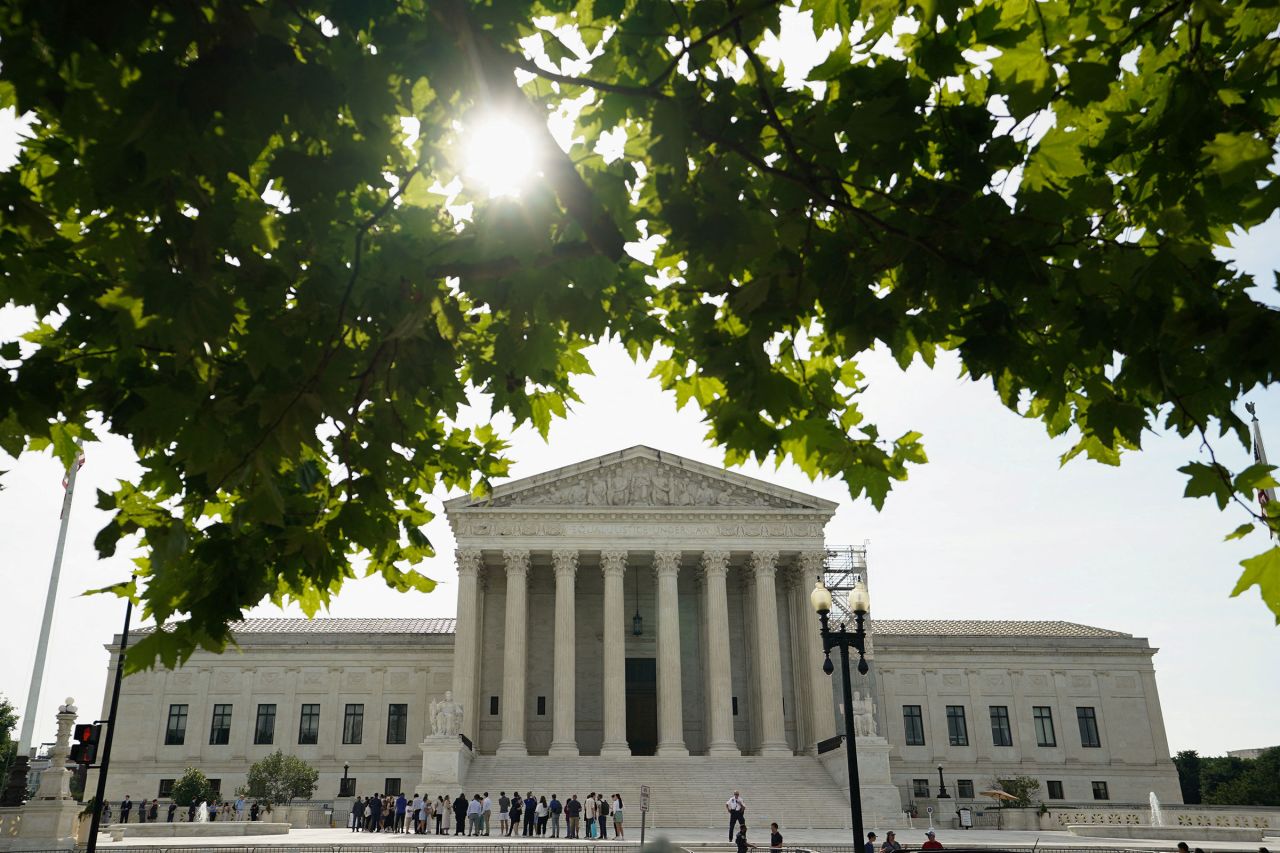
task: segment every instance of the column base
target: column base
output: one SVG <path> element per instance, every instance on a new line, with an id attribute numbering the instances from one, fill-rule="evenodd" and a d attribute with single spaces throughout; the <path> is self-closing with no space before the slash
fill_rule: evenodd
<path id="1" fill-rule="evenodd" d="M 742 753 L 740 749 L 735 744 L 729 743 L 713 743 L 708 748 L 708 756 L 713 757 L 741 757 Z"/>
<path id="2" fill-rule="evenodd" d="M 794 755 L 793 751 L 786 743 L 767 743 L 760 746 L 757 754 L 762 757 L 789 757 Z"/>
<path id="3" fill-rule="evenodd" d="M 548 752 L 548 756 L 576 757 L 580 755 L 580 751 L 576 743 L 559 743 L 553 742 L 550 746 Z"/>
<path id="4" fill-rule="evenodd" d="M 677 742 L 676 743 L 660 744 L 657 746 L 656 753 L 659 757 L 685 757 L 689 756 L 689 751 L 683 743 Z"/>
<path id="5" fill-rule="evenodd" d="M 601 746 L 600 757 L 630 757 L 631 753 L 629 745 L 625 743 L 617 743 L 611 744 L 607 743 Z"/>
<path id="6" fill-rule="evenodd" d="M 496 755 L 502 757 L 528 757 L 528 752 L 525 742 L 512 741 L 499 742 L 496 751 Z"/>

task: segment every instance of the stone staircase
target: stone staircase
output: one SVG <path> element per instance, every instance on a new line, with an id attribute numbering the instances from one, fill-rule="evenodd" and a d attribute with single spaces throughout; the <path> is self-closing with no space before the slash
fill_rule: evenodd
<path id="1" fill-rule="evenodd" d="M 723 804 L 734 789 L 739 790 L 747 808 L 746 821 L 758 840 L 773 820 L 785 828 L 846 828 L 850 825 L 848 801 L 817 759 L 808 756 L 719 758 L 602 757 L 598 756 L 564 757 L 533 756 L 518 758 L 477 755 L 470 766 L 465 786 L 467 793 L 488 791 L 496 802 L 499 791 L 534 791 L 534 798 L 555 793 L 563 800 L 575 793 L 582 802 L 591 791 L 622 795 L 625 806 L 626 837 L 639 837 L 641 784 L 651 787 L 650 809 L 646 822 L 648 827 L 691 828 L 720 827 L 727 831 L 728 817 Z"/>

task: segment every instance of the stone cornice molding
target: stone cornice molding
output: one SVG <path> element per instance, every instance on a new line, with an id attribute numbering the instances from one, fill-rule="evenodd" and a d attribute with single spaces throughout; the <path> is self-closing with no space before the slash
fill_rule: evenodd
<path id="1" fill-rule="evenodd" d="M 481 565 L 482 557 L 482 552 L 478 549 L 467 548 L 456 550 L 455 555 L 459 576 L 477 576 Z"/>
<path id="2" fill-rule="evenodd" d="M 518 575 L 523 576 L 527 575 L 530 564 L 530 551 L 521 549 L 519 550 L 504 550 L 503 555 L 506 571 L 508 576 Z"/>
<path id="3" fill-rule="evenodd" d="M 601 568 L 602 574 L 606 577 L 614 576 L 621 577 L 625 574 L 628 552 L 623 550 L 608 550 L 601 553 Z"/>
<path id="4" fill-rule="evenodd" d="M 659 551 L 655 553 L 653 566 L 655 575 L 659 577 L 672 576 L 677 575 L 680 567 L 681 552 L 677 551 Z"/>
<path id="5" fill-rule="evenodd" d="M 704 574 L 711 575 L 726 576 L 730 559 L 730 552 L 726 550 L 710 550 L 702 552 L 701 559 L 701 567 Z"/>
<path id="6" fill-rule="evenodd" d="M 459 541 L 474 547 L 500 548 L 502 539 L 603 540 L 634 539 L 643 540 L 680 539 L 695 545 L 727 539 L 737 540 L 749 549 L 749 543 L 788 540 L 782 547 L 797 550 L 806 550 L 821 546 L 826 516 L 812 512 L 771 511 L 766 513 L 736 512 L 707 512 L 695 506 L 660 512 L 623 507 L 589 508 L 570 507 L 529 511 L 481 509 L 463 510 L 451 517 L 451 525 Z"/>
<path id="7" fill-rule="evenodd" d="M 572 549 L 557 549 L 552 552 L 552 559 L 555 573 L 557 577 L 565 576 L 572 577 L 576 575 L 579 559 L 579 551 Z"/>

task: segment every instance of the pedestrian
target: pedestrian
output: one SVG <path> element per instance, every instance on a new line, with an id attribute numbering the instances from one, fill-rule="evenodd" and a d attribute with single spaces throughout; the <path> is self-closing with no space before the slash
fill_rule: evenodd
<path id="1" fill-rule="evenodd" d="M 445 834 L 442 825 L 446 810 L 443 795 L 437 797 L 435 808 L 435 835 L 441 835 Z"/>
<path id="2" fill-rule="evenodd" d="M 576 793 L 565 804 L 565 809 L 567 828 L 567 838 L 578 839 L 579 822 L 582 811 L 582 804 L 578 801 Z"/>
<path id="3" fill-rule="evenodd" d="M 728 833 L 730 842 L 735 840 L 734 832 L 735 824 L 739 824 L 745 826 L 745 805 L 740 795 L 739 791 L 735 790 L 732 795 L 726 802 L 726 809 L 729 815 L 729 828 Z M 874 851 L 869 851 L 869 853 L 874 853 Z"/>
<path id="4" fill-rule="evenodd" d="M 101 822 L 104 825 L 110 824 L 113 814 L 111 806 L 109 802 L 104 802 L 102 807 Z"/>
<path id="5" fill-rule="evenodd" d="M 193 802 L 194 803 L 189 804 L 187 814 L 187 822 L 190 823 L 195 821 L 195 817 L 197 805 Z"/>
<path id="6" fill-rule="evenodd" d="M 529 837 L 533 837 L 535 830 L 537 803 L 531 791 L 528 791 L 523 804 L 524 808 L 523 817 L 523 836 Z"/>
<path id="7" fill-rule="evenodd" d="M 509 815 L 511 800 L 505 793 L 505 791 L 501 791 L 498 801 L 498 808 L 500 824 L 500 835 L 503 836 L 509 835 L 510 819 Z"/>
<path id="8" fill-rule="evenodd" d="M 770 837 L 770 846 L 771 850 L 780 850 L 784 846 L 783 837 L 780 832 L 778 824 L 775 822 L 770 825 L 771 830 Z"/>
<path id="9" fill-rule="evenodd" d="M 400 833 L 405 833 L 406 817 L 408 802 L 403 792 L 399 792 L 395 801 L 395 832 Z"/>
<path id="10" fill-rule="evenodd" d="M 607 840 L 608 837 L 607 832 L 608 820 L 611 810 L 607 797 L 604 793 L 600 793 L 597 799 L 597 826 L 601 840 Z"/>
<path id="11" fill-rule="evenodd" d="M 381 833 L 383 826 L 383 820 L 385 812 L 383 801 L 384 797 L 380 794 L 375 794 L 371 801 L 373 824 L 371 831 L 377 833 Z"/>
<path id="12" fill-rule="evenodd" d="M 615 793 L 611 808 L 613 818 L 615 834 L 615 838 L 623 838 L 623 801 L 619 793 Z"/>
<path id="13" fill-rule="evenodd" d="M 246 805 L 244 795 L 240 794 L 237 798 L 234 805 L 235 819 L 238 822 L 243 822 L 245 810 Z"/>
<path id="14" fill-rule="evenodd" d="M 482 801 L 478 793 L 468 802 L 467 815 L 467 834 L 470 836 L 478 836 L 480 832 L 482 808 Z"/>
<path id="15" fill-rule="evenodd" d="M 493 803 L 487 790 L 483 795 L 482 802 L 482 824 L 483 836 L 490 837 L 492 809 Z"/>
<path id="16" fill-rule="evenodd" d="M 365 817 L 365 806 L 364 802 L 360 797 L 356 797 L 353 802 L 351 812 L 351 832 L 358 832 L 362 831 Z"/>
<path id="17" fill-rule="evenodd" d="M 510 825 L 506 835 L 511 835 L 518 832 L 521 827 L 521 819 L 523 811 L 523 800 L 517 791 L 513 791 L 510 807 L 509 818 L 510 816 Z"/>
<path id="18" fill-rule="evenodd" d="M 128 794 L 127 793 L 120 806 L 121 823 L 128 824 L 133 804 Z"/>
<path id="19" fill-rule="evenodd" d="M 921 846 L 921 850 L 939 850 L 943 849 L 943 845 L 936 840 L 935 832 L 930 830 L 926 833 L 927 839 Z M 891 837 L 892 832 L 888 833 Z"/>
<path id="20" fill-rule="evenodd" d="M 167 822 L 171 823 L 174 822 L 174 816 L 177 808 L 177 804 L 171 802 L 168 807 L 167 812 Z"/>
<path id="21" fill-rule="evenodd" d="M 465 792 L 460 792 L 458 796 L 454 800 L 452 806 L 455 819 L 455 827 L 454 836 L 462 836 L 465 832 L 465 825 L 468 808 L 468 802 L 465 796 Z"/>
<path id="22" fill-rule="evenodd" d="M 735 839 L 737 853 L 745 853 L 749 849 L 756 849 L 756 846 L 748 842 L 746 836 L 747 829 L 744 822 L 739 827 L 738 833 Z"/>
<path id="23" fill-rule="evenodd" d="M 886 839 L 881 848 L 881 853 L 897 853 L 902 850 L 901 844 L 896 841 L 895 831 L 889 830 L 886 834 Z"/>
<path id="24" fill-rule="evenodd" d="M 875 845 L 876 839 L 876 834 L 873 832 L 867 832 L 867 840 L 864 846 L 864 853 L 876 853 Z"/>
<path id="25" fill-rule="evenodd" d="M 561 815 L 563 811 L 563 804 L 558 800 L 557 796 L 554 792 L 549 803 L 550 820 L 553 838 L 560 838 L 560 827 Z"/>
<path id="26" fill-rule="evenodd" d="M 585 837 L 593 840 L 596 836 L 596 825 L 598 813 L 598 806 L 595 799 L 595 792 L 590 792 L 588 795 L 584 804 L 584 808 L 586 831 Z"/>
<path id="27" fill-rule="evenodd" d="M 389 791 L 383 799 L 383 832 L 393 832 L 395 827 L 395 800 Z"/>
<path id="28" fill-rule="evenodd" d="M 259 818 L 260 808 L 260 803 L 255 800 L 250 809 L 250 816 L 249 818 L 251 822 L 257 822 Z"/>

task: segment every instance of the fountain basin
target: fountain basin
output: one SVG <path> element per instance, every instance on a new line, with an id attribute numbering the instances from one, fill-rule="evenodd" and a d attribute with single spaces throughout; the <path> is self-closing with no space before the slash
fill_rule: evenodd
<path id="1" fill-rule="evenodd" d="M 1141 839 L 1173 839 L 1191 841 L 1257 841 L 1263 839 L 1263 830 L 1258 828 L 1231 827 L 1182 826 L 1117 825 L 1070 825 L 1066 828 L 1070 834 L 1082 837 Z"/>
<path id="2" fill-rule="evenodd" d="M 126 838 L 157 838 L 178 837 L 185 838 L 198 837 L 203 838 L 270 835 L 288 834 L 291 824 L 256 821 L 214 821 L 212 822 L 148 823 L 113 824 L 107 827 L 113 841 L 120 841 Z"/>

